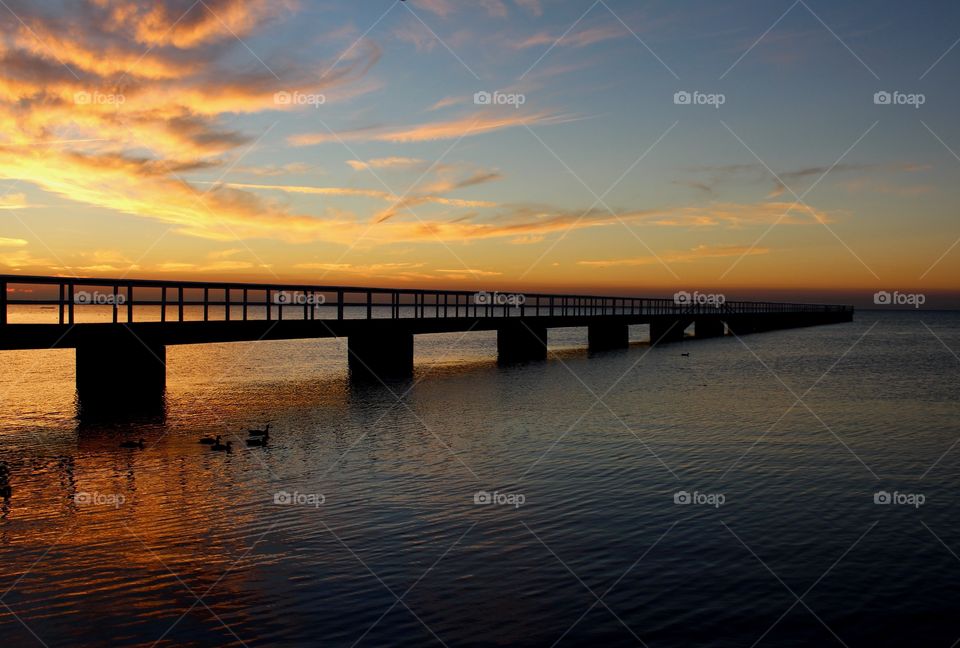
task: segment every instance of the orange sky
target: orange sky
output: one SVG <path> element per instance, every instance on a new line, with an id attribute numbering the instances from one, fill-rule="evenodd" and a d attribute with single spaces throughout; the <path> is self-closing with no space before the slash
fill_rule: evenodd
<path id="1" fill-rule="evenodd" d="M 765 12 L 738 21 L 704 4 L 696 13 L 665 7 L 646 13 L 625 2 L 585 13 L 536 1 L 493 0 L 468 6 L 443 0 L 325 3 L 220 0 L 203 3 L 86 0 L 50 8 L 14 1 L 2 24 L 0 101 L 0 273 L 265 281 L 650 294 L 697 288 L 743 295 L 834 295 L 857 301 L 882 288 L 943 293 L 945 306 L 956 290 L 960 259 L 956 214 L 960 140 L 948 82 L 960 56 L 941 56 L 940 40 L 898 55 L 882 48 L 884 25 L 871 22 L 847 49 L 801 10 L 786 17 L 767 38 Z M 874 103 L 879 77 L 925 72 L 923 108 Z M 676 93 L 723 94 L 722 106 L 677 104 Z M 718 35 L 715 23 L 728 23 L 729 35 Z M 800 37 L 819 47 L 796 48 Z"/>

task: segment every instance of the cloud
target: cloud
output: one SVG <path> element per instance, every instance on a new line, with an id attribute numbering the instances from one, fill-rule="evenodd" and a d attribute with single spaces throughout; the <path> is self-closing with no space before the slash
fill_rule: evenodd
<path id="1" fill-rule="evenodd" d="M 413 16 L 408 16 L 404 22 L 393 30 L 393 35 L 399 40 L 413 45 L 417 51 L 428 52 L 432 51 L 438 44 L 437 38 L 418 21 Z"/>
<path id="2" fill-rule="evenodd" d="M 26 197 L 22 192 L 17 194 L 9 194 L 0 196 L 0 210 L 16 210 L 28 208 Z"/>
<path id="3" fill-rule="evenodd" d="M 817 179 L 822 176 L 877 171 L 883 171 L 893 173 L 911 173 L 929 170 L 929 165 L 921 165 L 913 163 L 875 164 L 867 163 L 863 164 L 842 163 L 832 166 L 810 166 L 778 172 L 779 180 L 762 164 L 733 164 L 693 167 L 688 170 L 698 175 L 707 175 L 704 179 L 692 181 L 681 180 L 674 183 L 691 187 L 707 194 L 714 194 L 719 186 L 743 179 L 754 183 L 772 182 L 773 186 L 767 195 L 768 200 L 778 198 L 789 192 L 785 184 L 798 193 L 802 193 L 796 185 L 798 181 L 810 178 Z"/>
<path id="4" fill-rule="evenodd" d="M 235 261 L 217 261 L 215 262 L 199 264 L 187 262 L 167 262 L 158 264 L 150 269 L 153 271 L 166 272 L 218 272 L 242 270 L 248 270 L 260 266 L 251 262 Z"/>
<path id="5" fill-rule="evenodd" d="M 503 0 L 479 0 L 479 4 L 485 9 L 490 16 L 500 18 L 505 18 L 508 14 L 508 9 Z"/>
<path id="6" fill-rule="evenodd" d="M 800 225 L 818 223 L 829 223 L 834 220 L 828 213 L 810 206 L 799 205 L 792 202 L 768 201 L 769 202 L 747 203 L 713 202 L 707 205 L 673 208 L 660 212 L 649 219 L 652 223 L 662 226 L 685 227 L 718 227 L 739 228 L 755 225 L 776 223 Z"/>
<path id="7" fill-rule="evenodd" d="M 28 245 L 27 241 L 22 239 L 8 238 L 0 237 L 0 247 L 24 247 Z"/>
<path id="8" fill-rule="evenodd" d="M 515 49 L 525 49 L 533 47 L 564 46 L 581 48 L 601 42 L 623 37 L 630 33 L 620 25 L 609 25 L 584 28 L 565 34 L 553 34 L 546 32 L 540 32 L 514 43 Z"/>
<path id="9" fill-rule="evenodd" d="M 428 202 L 438 202 L 452 206 L 461 207 L 495 207 L 497 204 L 484 201 L 465 201 L 446 198 L 438 199 L 435 194 L 443 194 L 501 179 L 499 172 L 483 170 L 475 171 L 464 177 L 450 177 L 450 166 L 439 169 L 439 177 L 435 180 L 418 187 L 418 191 L 414 192 L 412 187 L 406 196 L 397 201 L 387 209 L 376 215 L 375 222 L 380 223 L 389 219 L 401 211 L 411 209 L 416 206 Z"/>
<path id="10" fill-rule="evenodd" d="M 453 13 L 455 9 L 455 3 L 451 0 L 408 0 L 419 9 L 424 9 L 441 17 L 445 18 Z"/>
<path id="11" fill-rule="evenodd" d="M 652 265 L 663 263 L 682 263 L 699 261 L 707 259 L 761 255 L 767 254 L 771 251 L 767 248 L 740 246 L 719 246 L 699 245 L 689 250 L 673 252 L 659 255 L 659 259 L 654 255 L 643 257 L 578 261 L 577 264 L 596 268 L 629 267 Z"/>
<path id="12" fill-rule="evenodd" d="M 423 9 L 443 18 L 447 18 L 456 11 L 469 3 L 463 3 L 459 6 L 452 0 L 408 0 L 408 2 L 418 9 Z M 497 18 L 506 18 L 509 14 L 508 6 L 504 0 L 476 0 L 476 4 L 483 8 L 489 16 Z M 542 9 L 538 0 L 513 0 L 516 4 L 534 15 L 542 15 Z"/>
<path id="13" fill-rule="evenodd" d="M 348 160 L 346 163 L 355 170 L 381 169 L 384 168 L 399 168 L 422 167 L 429 165 L 426 161 L 417 158 L 401 157 L 396 157 L 379 158 L 371 159 L 367 161 L 353 160 Z"/>
<path id="14" fill-rule="evenodd" d="M 462 137 L 472 137 L 502 130 L 535 124 L 555 124 L 573 120 L 574 117 L 542 112 L 531 114 L 499 114 L 483 112 L 448 120 L 431 122 L 411 126 L 389 127 L 369 127 L 332 133 L 328 132 L 294 135 L 287 140 L 295 146 L 306 146 L 332 142 L 351 141 L 373 141 L 397 143 L 404 143 L 456 139 Z"/>
<path id="15" fill-rule="evenodd" d="M 265 166 L 235 166 L 232 170 L 238 173 L 245 173 L 256 176 L 265 177 L 270 177 L 294 174 L 294 175 L 303 174 L 312 171 L 318 171 L 322 172 L 321 168 L 305 163 L 297 162 L 279 165 Z"/>
<path id="16" fill-rule="evenodd" d="M 0 148 L 0 178 L 16 178 L 73 201 L 171 224 L 178 233 L 218 240 L 257 237 L 297 240 L 307 232 L 314 239 L 326 224 L 323 217 L 293 213 L 283 204 L 240 189 L 220 186 L 203 193 L 183 177 L 193 171 L 222 167 L 254 138 L 227 125 L 239 114 L 302 108 L 276 104 L 275 91 L 330 92 L 358 83 L 380 57 L 377 47 L 363 43 L 322 79 L 314 65 L 266 62 L 239 71 L 231 53 L 246 50 L 236 38 L 250 36 L 295 6 L 286 0 L 207 0 L 199 4 L 180 0 L 108 3 L 97 0 L 33 3 L 11 0 L 11 8 L 22 21 L 0 36 L 0 121 L 4 135 Z M 273 73 L 282 73 L 282 88 Z"/>
<path id="17" fill-rule="evenodd" d="M 468 98 L 465 94 L 464 96 L 449 96 L 439 100 L 427 108 L 428 111 L 434 111 L 449 107 L 450 107 L 467 103 Z"/>
<path id="18" fill-rule="evenodd" d="M 482 270 L 470 268 L 469 270 L 463 269 L 437 269 L 436 272 L 451 275 L 461 276 L 466 272 L 475 277 L 480 276 L 499 276 L 503 274 L 502 272 L 494 271 Z"/>
<path id="19" fill-rule="evenodd" d="M 323 196 L 371 198 L 395 204 L 390 210 L 395 210 L 402 206 L 430 203 L 465 208 L 497 207 L 497 203 L 475 200 L 464 200 L 435 195 L 414 194 L 405 198 L 387 191 L 372 189 L 341 187 L 323 187 L 288 185 L 273 185 L 244 183 L 224 182 L 215 185 L 219 187 L 227 187 L 235 189 L 247 189 L 269 191 L 277 191 L 295 194 L 306 194 Z M 449 189 L 460 188 L 454 186 Z"/>
<path id="20" fill-rule="evenodd" d="M 937 189 L 932 185 L 898 185 L 867 177 L 863 177 L 844 181 L 837 184 L 851 193 L 858 193 L 869 192 L 873 194 L 878 194 L 891 195 L 903 197 L 912 197 L 929 194 Z"/>
<path id="21" fill-rule="evenodd" d="M 543 10 L 539 0 L 513 0 L 516 4 L 530 13 L 535 16 L 540 16 L 543 14 Z"/>

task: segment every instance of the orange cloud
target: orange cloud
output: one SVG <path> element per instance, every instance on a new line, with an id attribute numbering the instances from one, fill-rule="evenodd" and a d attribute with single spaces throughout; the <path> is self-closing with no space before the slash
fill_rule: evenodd
<path id="1" fill-rule="evenodd" d="M 386 158 L 377 158 L 366 161 L 354 160 L 348 160 L 346 163 L 355 170 L 379 169 L 384 168 L 405 168 L 423 166 L 429 165 L 425 161 L 417 158 L 399 157 L 388 157 Z"/>
<path id="2" fill-rule="evenodd" d="M 27 208 L 28 206 L 25 194 L 20 193 L 16 194 L 0 195 L 0 210 L 18 210 Z"/>
<path id="3" fill-rule="evenodd" d="M 404 143 L 456 139 L 462 137 L 470 137 L 525 125 L 540 124 L 557 124 L 574 119 L 573 117 L 541 112 L 532 114 L 496 114 L 485 112 L 448 120 L 403 127 L 375 127 L 343 131 L 295 135 L 289 138 L 289 142 L 296 146 L 306 146 L 330 142 L 349 141 L 376 141 L 396 143 Z"/>
<path id="4" fill-rule="evenodd" d="M 700 245 L 690 250 L 661 254 L 658 258 L 653 256 L 618 259 L 580 261 L 576 264 L 596 268 L 627 267 L 651 265 L 663 263 L 679 263 L 700 261 L 706 259 L 748 256 L 768 254 L 770 250 L 766 248 L 739 246 L 718 246 Z"/>
<path id="5" fill-rule="evenodd" d="M 363 197 L 376 199 L 394 203 L 398 205 L 409 205 L 430 203 L 467 208 L 496 207 L 497 203 L 486 201 L 463 200 L 434 195 L 414 195 L 404 199 L 400 196 L 386 191 L 367 189 L 335 187 L 320 187 L 285 185 L 270 185 L 228 182 L 230 183 L 218 183 L 218 186 L 224 186 L 233 188 L 280 191 L 290 193 L 330 196 Z"/>

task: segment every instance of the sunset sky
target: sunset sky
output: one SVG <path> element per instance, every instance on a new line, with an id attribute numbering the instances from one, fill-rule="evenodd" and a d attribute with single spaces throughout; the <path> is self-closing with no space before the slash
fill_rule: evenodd
<path id="1" fill-rule="evenodd" d="M 2 1 L 0 14 L 0 273 L 299 281 L 329 284 L 564 290 L 651 294 L 683 289 L 721 289 L 740 295 L 856 295 L 886 289 L 952 292 L 960 275 L 960 126 L 960 45 L 960 4 L 941 2 L 786 0 L 683 1 L 583 0 L 296 0 Z M 675 93 L 722 94 L 721 106 L 676 104 Z M 877 105 L 878 91 L 922 96 L 923 105 Z M 501 93 L 511 104 L 476 104 L 477 92 Z"/>

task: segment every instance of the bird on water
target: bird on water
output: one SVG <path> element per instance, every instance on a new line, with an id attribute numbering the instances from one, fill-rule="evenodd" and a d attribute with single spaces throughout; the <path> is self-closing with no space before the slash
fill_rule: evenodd
<path id="1" fill-rule="evenodd" d="M 267 423 L 264 429 L 250 429 L 248 434 L 252 437 L 268 437 L 271 424 Z"/>
<path id="2" fill-rule="evenodd" d="M 227 440 L 226 444 L 219 443 L 219 442 L 211 446 L 211 450 L 215 451 L 224 452 L 232 452 L 232 442 Z"/>

